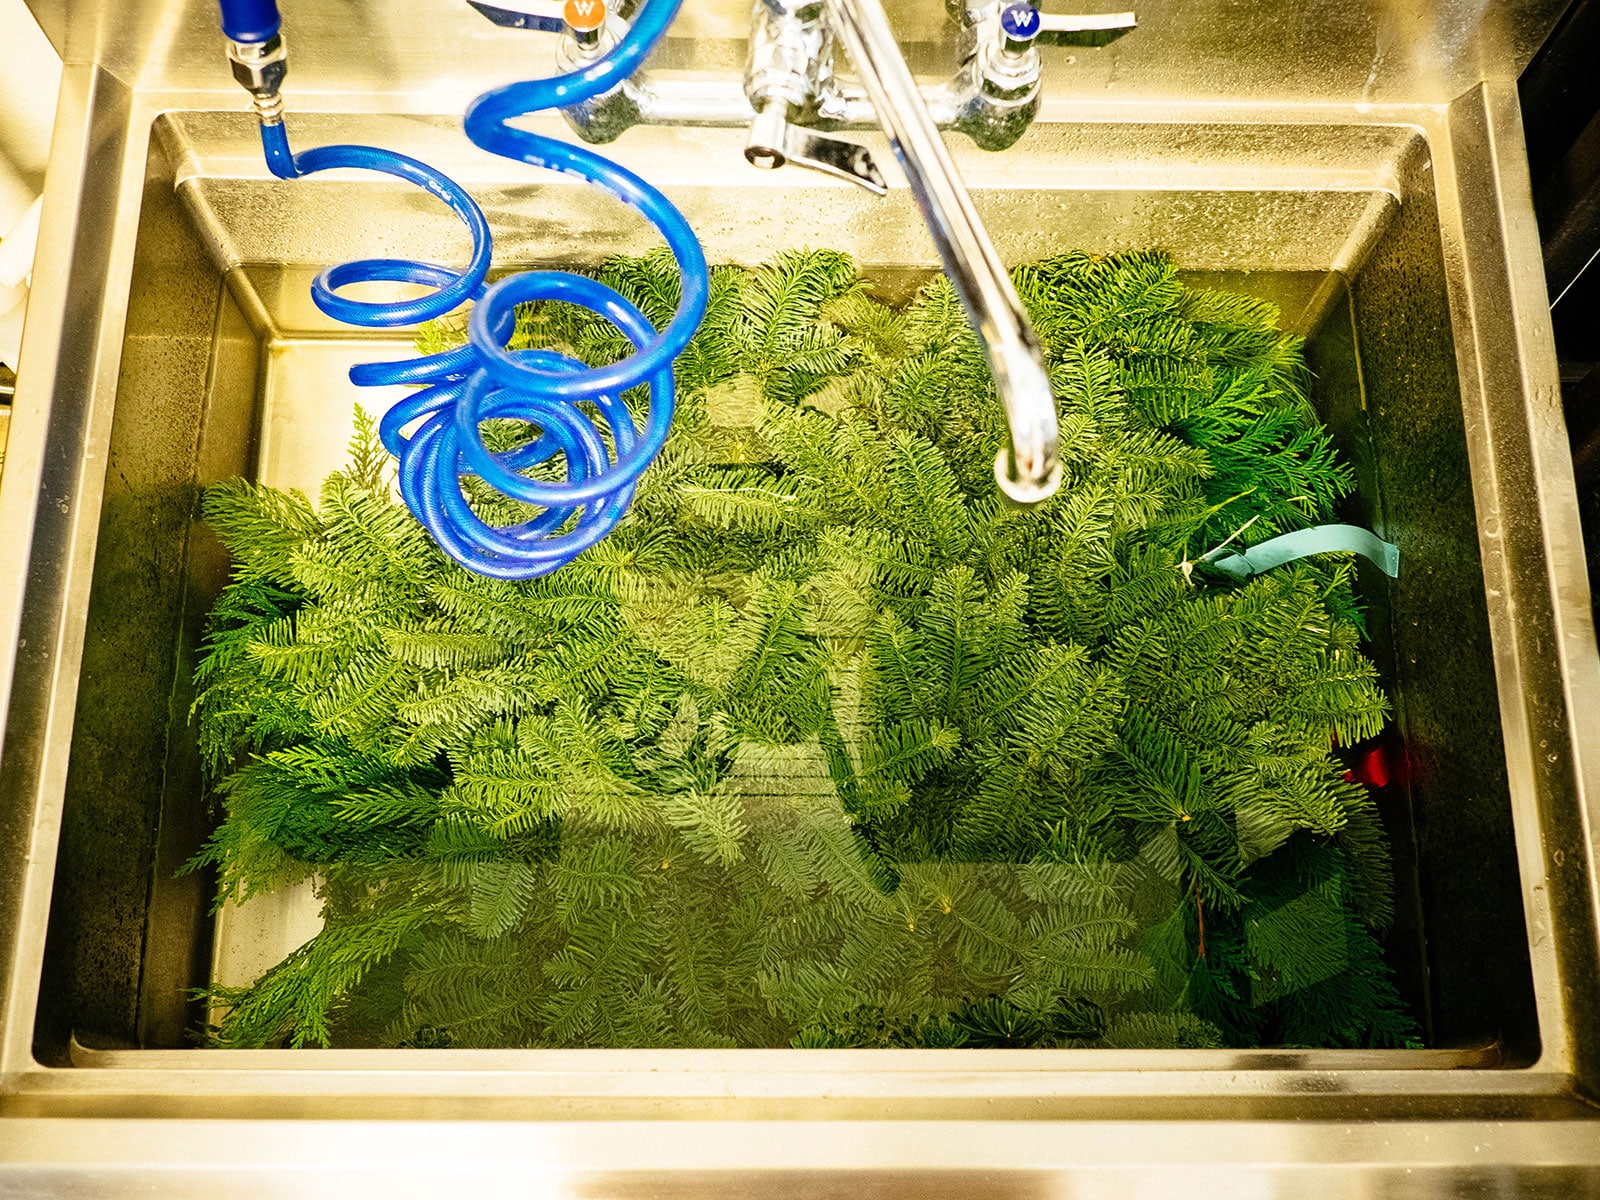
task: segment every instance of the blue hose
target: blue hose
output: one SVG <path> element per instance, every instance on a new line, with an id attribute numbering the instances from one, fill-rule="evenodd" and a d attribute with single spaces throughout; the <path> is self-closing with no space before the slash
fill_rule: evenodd
<path id="1" fill-rule="evenodd" d="M 383 443 L 399 462 L 399 489 L 408 508 L 450 556 L 469 569 L 500 579 L 528 579 L 555 571 L 610 532 L 629 508 L 637 481 L 666 441 L 676 399 L 672 363 L 692 339 L 705 314 L 710 281 L 703 249 L 682 215 L 662 193 L 631 172 L 584 148 L 511 127 L 507 122 L 537 111 L 574 105 L 612 89 L 634 73 L 676 16 L 683 0 L 650 0 L 623 40 L 601 60 L 558 78 L 512 84 L 478 96 L 466 113 L 465 132 L 478 147 L 524 163 L 580 177 L 638 210 L 663 234 L 682 271 L 681 301 L 671 322 L 659 333 L 634 304 L 610 287 L 578 274 L 546 271 L 519 274 L 485 288 L 493 238 L 480 207 L 460 186 L 430 166 L 401 154 L 365 146 L 333 145 L 293 154 L 282 122 L 260 128 L 266 161 L 274 176 L 287 179 L 340 167 L 381 172 L 418 185 L 442 200 L 464 221 L 473 239 L 473 255 L 464 271 L 403 259 L 366 259 L 327 268 L 312 283 L 312 299 L 323 312 L 348 324 L 395 328 L 439 317 L 472 300 L 468 345 L 440 354 L 353 367 L 349 377 L 359 386 L 421 385 L 425 389 L 393 405 L 379 423 Z M 593 368 L 552 350 L 507 351 L 518 304 L 556 299 L 584 307 L 610 321 L 630 340 L 635 352 L 619 363 Z M 543 509 L 535 518 L 511 526 L 493 527 L 472 510 L 461 479 L 474 476 L 507 497 Z M 367 281 L 411 282 L 435 289 L 419 299 L 388 303 L 358 302 L 338 294 L 341 287 Z M 498 417 L 528 422 L 541 432 L 532 443 L 508 452 L 491 452 L 482 442 L 480 423 Z M 224 28 L 261 26 L 260 0 L 223 0 Z M 648 413 L 642 431 L 621 397 L 638 384 L 648 384 Z M 566 480 L 542 482 L 520 472 L 562 456 Z M 611 434 L 609 448 L 583 402 L 597 410 Z"/>
<path id="2" fill-rule="evenodd" d="M 281 22 L 275 0 L 221 0 L 221 23 L 224 34 L 232 41 L 243 43 L 264 43 L 279 32 Z"/>

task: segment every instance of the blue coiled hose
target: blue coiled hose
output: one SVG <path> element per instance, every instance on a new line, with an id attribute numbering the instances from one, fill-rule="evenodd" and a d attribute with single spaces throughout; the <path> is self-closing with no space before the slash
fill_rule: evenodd
<path id="1" fill-rule="evenodd" d="M 704 251 L 682 215 L 663 194 L 631 172 L 588 150 L 510 126 L 509 121 L 534 112 L 577 104 L 616 87 L 636 70 L 676 16 L 683 0 L 650 0 L 624 39 L 603 59 L 564 76 L 503 86 L 478 97 L 466 112 L 465 132 L 478 147 L 541 168 L 577 175 L 640 211 L 664 235 L 683 275 L 680 303 L 672 321 L 659 333 L 637 307 L 612 288 L 584 276 L 550 271 L 520 273 L 485 289 L 493 238 L 480 207 L 459 185 L 430 166 L 398 153 L 366 146 L 332 145 L 293 154 L 282 122 L 261 125 L 266 164 L 276 177 L 288 179 L 340 167 L 375 171 L 415 183 L 445 202 L 464 221 L 473 238 L 473 256 L 463 271 L 405 259 L 364 259 L 327 268 L 312 282 L 312 299 L 323 312 L 346 323 L 369 327 L 397 327 L 432 319 L 474 300 L 467 345 L 445 353 L 353 367 L 349 377 L 359 386 L 421 385 L 424 389 L 392 406 L 379 423 L 383 443 L 399 462 L 399 488 L 409 509 L 453 559 L 482 575 L 522 580 L 553 572 L 606 535 L 628 510 L 638 477 L 664 445 L 674 408 L 673 362 L 689 343 L 705 314 L 709 285 Z M 612 322 L 635 347 L 631 357 L 596 369 L 551 350 L 506 351 L 518 304 L 555 299 L 585 307 Z M 460 481 L 474 475 L 502 494 L 545 510 L 531 520 L 507 527 L 493 527 L 472 511 Z M 276 15 L 262 16 L 271 0 L 222 0 L 224 32 L 240 41 L 265 41 L 277 32 Z M 479 423 L 494 418 L 513 418 L 538 427 L 538 439 L 511 452 L 492 453 L 483 443 Z M 435 289 L 419 299 L 388 303 L 356 301 L 338 294 L 348 284 L 370 281 L 410 282 Z M 649 384 L 648 414 L 642 432 L 621 397 L 638 384 Z M 520 472 L 559 455 L 565 458 L 565 481 L 532 480 Z M 611 435 L 612 451 L 581 404 L 588 401 L 599 411 Z"/>

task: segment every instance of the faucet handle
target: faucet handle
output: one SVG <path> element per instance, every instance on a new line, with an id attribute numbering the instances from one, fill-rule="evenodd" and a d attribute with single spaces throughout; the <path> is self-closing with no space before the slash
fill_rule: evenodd
<path id="1" fill-rule="evenodd" d="M 1054 15 L 1041 13 L 1034 5 L 1023 0 L 1018 0 L 1004 7 L 1001 14 L 1001 28 L 1010 51 L 1019 52 L 1035 42 L 1056 46 L 1104 47 L 1137 27 L 1136 15 L 1131 12 L 1108 14 L 1076 14 Z"/>
<path id="2" fill-rule="evenodd" d="M 854 183 L 877 195 L 887 195 L 887 185 L 869 150 L 861 144 L 841 138 L 827 137 L 789 123 L 787 102 L 776 97 L 763 105 L 752 123 L 745 151 L 747 162 L 764 169 L 775 169 L 791 163 Z"/>

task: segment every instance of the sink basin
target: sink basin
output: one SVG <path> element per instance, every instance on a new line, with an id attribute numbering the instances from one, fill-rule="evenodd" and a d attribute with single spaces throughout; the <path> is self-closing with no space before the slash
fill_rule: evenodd
<path id="1" fill-rule="evenodd" d="M 226 556 L 196 516 L 200 488 L 236 474 L 310 492 L 344 460 L 354 404 L 387 400 L 348 384 L 347 367 L 410 347 L 409 332 L 363 333 L 332 323 L 310 305 L 308 279 L 329 262 L 381 254 L 463 262 L 468 241 L 446 209 L 408 187 L 350 174 L 283 182 L 266 174 L 249 118 L 129 90 L 87 68 L 70 74 L 63 126 L 82 138 L 80 171 L 59 180 L 25 349 L 0 519 L 32 535 L 0 549 L 0 611 L 17 634 L 0 782 L 0 926 L 9 931 L 0 1117 L 645 1119 L 848 1122 L 877 1118 L 1056 1122 L 1267 1118 L 1310 1121 L 1543 1118 L 1570 1161 L 1600 1166 L 1600 1131 L 1582 1097 L 1600 1083 L 1600 1001 L 1593 875 L 1600 683 L 1531 218 L 1512 94 L 1484 85 L 1449 106 L 1205 114 L 1155 108 L 1050 114 L 1010 153 L 991 157 L 958 145 L 957 160 L 1004 259 L 1018 264 L 1069 250 L 1165 249 L 1192 281 L 1272 298 L 1307 344 L 1315 401 L 1360 480 L 1348 517 L 1402 545 L 1399 581 L 1362 568 L 1361 590 L 1408 770 L 1382 813 L 1395 852 L 1399 917 L 1385 947 L 1429 1048 L 1411 1051 L 288 1051 L 195 1050 L 190 1033 L 205 1017 L 189 989 L 249 979 L 315 930 L 314 910 L 292 896 L 210 916 L 207 881 L 177 874 L 214 821 L 188 719 L 192 671 L 206 612 L 226 577 Z M 715 262 L 758 263 L 799 245 L 851 252 L 880 296 L 905 297 L 937 264 L 904 185 L 882 200 L 805 172 L 748 170 L 739 129 L 636 129 L 610 149 L 679 203 Z M 589 265 L 654 244 L 646 223 L 568 180 L 528 172 L 472 149 L 453 117 L 324 111 L 290 119 L 297 143 L 364 142 L 401 148 L 454 174 L 480 198 L 496 232 L 499 266 Z M 814 1161 L 860 1166 L 877 1160 L 845 1138 Z M 1535 1160 L 1545 1143 L 1500 1141 L 1506 1161 Z M 1023 1139 L 1019 1165 L 1049 1143 Z"/>
<path id="2" fill-rule="evenodd" d="M 373 394 L 348 383 L 352 363 L 407 356 L 412 333 L 351 331 L 310 305 L 309 276 L 331 260 L 390 255 L 457 262 L 470 251 L 460 225 L 433 199 L 378 178 L 272 180 L 258 162 L 253 124 L 241 114 L 168 113 L 154 124 L 116 412 L 66 789 L 63 843 L 37 1050 L 66 1062 L 123 1049 L 181 1048 L 205 1016 L 187 996 L 208 983 L 243 986 L 315 932 L 317 902 L 308 890 L 270 894 L 206 920 L 207 878 L 174 876 L 208 831 L 210 813 L 189 729 L 189 668 L 222 564 L 208 532 L 193 523 L 194 487 L 235 472 L 311 495 L 346 459 L 356 403 L 382 408 L 409 389 Z M 1270 296 L 1308 342 L 1319 404 L 1363 474 L 1355 518 L 1402 542 L 1407 572 L 1398 586 L 1374 572 L 1362 581 L 1415 780 L 1385 817 L 1398 851 L 1400 911 L 1391 952 L 1430 1046 L 1462 1052 L 1465 1063 L 1532 1062 L 1539 1045 L 1488 630 L 1429 156 L 1416 129 L 1390 126 L 1301 129 L 1132 126 L 1041 126 L 1014 155 L 968 163 L 978 201 L 1007 261 L 1023 263 L 1067 251 L 1161 246 L 1201 281 Z M 756 264 L 795 246 L 828 246 L 852 253 L 880 293 L 904 294 L 932 269 L 931 247 L 906 189 L 885 200 L 793 172 L 771 177 L 740 168 L 737 130 L 635 131 L 630 159 L 652 179 L 671 178 L 673 160 L 729 163 L 713 181 L 678 180 L 674 193 L 714 260 Z M 567 180 L 508 181 L 499 162 L 479 158 L 446 123 L 345 118 L 296 121 L 300 141 L 406 145 L 470 178 L 498 232 L 499 263 L 570 264 L 648 248 L 656 236 L 638 217 Z M 1326 161 L 1321 179 L 1295 178 L 1277 158 L 1297 139 Z M 121 493 L 122 461 L 173 473 Z M 1456 815 L 1468 799 L 1486 811 L 1474 825 Z M 1184 171 L 1183 155 L 1227 165 Z"/>

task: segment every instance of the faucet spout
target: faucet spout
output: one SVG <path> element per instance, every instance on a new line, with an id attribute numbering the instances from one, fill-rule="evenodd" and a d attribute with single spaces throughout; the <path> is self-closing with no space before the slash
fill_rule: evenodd
<path id="1" fill-rule="evenodd" d="M 904 59 L 880 0 L 826 0 L 828 9 L 924 217 L 942 261 L 984 349 L 1010 428 L 1010 444 L 998 455 L 994 472 L 1002 494 L 1018 505 L 1032 505 L 1047 499 L 1059 488 L 1058 427 L 1054 397 L 1038 338 Z"/>

